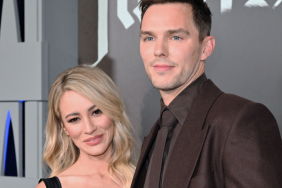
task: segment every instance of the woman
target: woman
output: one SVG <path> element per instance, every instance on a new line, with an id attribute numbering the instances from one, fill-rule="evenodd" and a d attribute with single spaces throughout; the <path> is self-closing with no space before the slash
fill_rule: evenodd
<path id="1" fill-rule="evenodd" d="M 86 66 L 78 66 L 71 69 L 68 69 L 58 76 L 52 86 L 49 93 L 48 110 L 48 116 L 46 128 L 46 135 L 45 150 L 43 156 L 43 162 L 47 162 L 52 171 L 49 179 L 41 179 L 37 188 L 61 187 L 65 188 L 78 187 L 94 187 L 129 188 L 134 174 L 135 166 L 130 162 L 131 158 L 131 149 L 133 140 L 130 134 L 130 122 L 125 112 L 122 100 L 117 88 L 113 82 L 104 72 L 97 68 L 93 68 Z"/>

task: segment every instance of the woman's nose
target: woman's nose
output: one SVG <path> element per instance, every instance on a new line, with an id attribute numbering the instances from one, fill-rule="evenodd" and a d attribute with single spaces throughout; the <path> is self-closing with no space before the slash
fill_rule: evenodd
<path id="1" fill-rule="evenodd" d="M 90 134 L 94 133 L 97 129 L 97 127 L 93 121 L 91 121 L 91 118 L 87 118 L 84 122 L 84 131 L 86 134 Z"/>

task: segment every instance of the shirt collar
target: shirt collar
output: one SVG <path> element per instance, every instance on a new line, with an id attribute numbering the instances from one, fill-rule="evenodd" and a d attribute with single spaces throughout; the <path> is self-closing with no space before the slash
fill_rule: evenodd
<path id="1" fill-rule="evenodd" d="M 178 94 L 168 106 L 165 105 L 162 99 L 161 100 L 161 114 L 167 108 L 169 109 L 176 118 L 181 125 L 183 125 L 187 115 L 194 101 L 197 97 L 204 83 L 207 79 L 207 78 L 204 72 L 200 77 L 199 77 L 193 82 L 189 85 L 179 94 Z"/>

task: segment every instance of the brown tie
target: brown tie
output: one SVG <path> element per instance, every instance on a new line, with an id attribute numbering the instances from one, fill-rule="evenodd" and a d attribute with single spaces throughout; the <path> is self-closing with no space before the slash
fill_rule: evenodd
<path id="1" fill-rule="evenodd" d="M 158 132 L 157 137 L 155 143 L 154 150 L 150 162 L 152 166 L 151 165 L 151 170 L 149 180 L 149 187 L 152 188 L 159 188 L 160 182 L 163 163 L 163 156 L 166 143 L 168 135 L 172 130 L 173 126 L 175 126 L 177 121 L 173 114 L 167 109 L 162 113 L 161 124 L 161 128 Z"/>

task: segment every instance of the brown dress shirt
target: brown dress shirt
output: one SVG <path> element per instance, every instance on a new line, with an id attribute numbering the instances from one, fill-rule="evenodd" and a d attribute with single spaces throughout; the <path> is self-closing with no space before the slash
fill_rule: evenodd
<path id="1" fill-rule="evenodd" d="M 168 137 L 167 139 L 165 148 L 163 156 L 163 163 L 161 175 L 160 180 L 160 188 L 162 187 L 164 174 L 165 174 L 168 162 L 169 161 L 172 154 L 172 149 L 175 145 L 175 143 L 184 123 L 185 120 L 194 101 L 197 97 L 204 83 L 207 79 L 206 75 L 204 73 L 192 83 L 188 86 L 167 106 L 164 104 L 162 98 L 161 101 L 161 111 L 160 115 L 167 107 L 170 110 L 177 120 L 176 124 L 174 127 L 174 129 Z M 147 173 L 144 188 L 149 188 L 149 180 L 151 168 L 150 161 L 154 149 L 154 145 L 153 145 L 150 151 L 146 162 L 147 166 Z"/>

